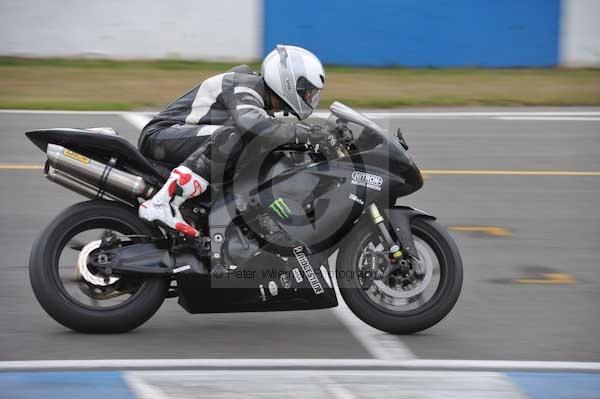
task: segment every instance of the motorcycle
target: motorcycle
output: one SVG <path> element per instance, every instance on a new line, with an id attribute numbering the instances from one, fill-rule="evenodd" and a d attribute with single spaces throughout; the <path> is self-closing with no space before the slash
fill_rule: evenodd
<path id="1" fill-rule="evenodd" d="M 331 117 L 319 127 L 335 137 L 334 146 L 295 144 L 280 146 L 236 170 L 232 179 L 210 184 L 211 190 L 181 205 L 183 218 L 202 232 L 196 239 L 139 219 L 136 208 L 162 186 L 173 166 L 144 157 L 137 148 L 109 128 L 81 129 L 43 129 L 26 132 L 27 137 L 47 155 L 44 175 L 51 181 L 91 199 L 68 207 L 53 219 L 33 244 L 29 265 L 31 285 L 39 303 L 54 320 L 71 329 L 85 333 L 119 333 L 139 327 L 157 311 L 165 299 L 178 297 L 178 303 L 190 313 L 249 312 L 319 309 L 337 306 L 336 285 L 347 305 L 356 316 L 373 327 L 394 334 L 407 334 L 427 329 L 442 320 L 457 303 L 462 284 L 462 261 L 455 242 L 435 218 L 421 210 L 395 204 L 397 199 L 419 190 L 424 183 L 420 172 L 407 151 L 408 147 L 399 129 L 395 135 L 346 105 L 336 102 L 330 107 Z"/>

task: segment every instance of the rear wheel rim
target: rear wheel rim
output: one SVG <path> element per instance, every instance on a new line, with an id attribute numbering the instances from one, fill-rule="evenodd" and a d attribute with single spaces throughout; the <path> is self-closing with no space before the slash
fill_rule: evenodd
<path id="1" fill-rule="evenodd" d="M 124 307 L 140 296 L 146 285 L 145 281 L 127 276 L 122 276 L 113 284 L 102 286 L 96 286 L 85 281 L 77 270 L 77 260 L 82 247 L 94 240 L 98 240 L 104 232 L 111 231 L 120 236 L 127 236 L 140 234 L 137 228 L 124 221 L 111 218 L 95 218 L 81 221 L 73 226 L 62 236 L 56 249 L 52 271 L 52 276 L 62 295 L 71 302 L 80 307 L 95 311 L 107 311 Z M 126 243 L 140 242 L 141 238 L 126 239 Z"/>

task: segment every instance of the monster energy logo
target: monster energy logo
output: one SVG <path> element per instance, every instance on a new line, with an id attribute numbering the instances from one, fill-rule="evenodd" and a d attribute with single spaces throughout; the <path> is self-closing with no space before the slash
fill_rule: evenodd
<path id="1" fill-rule="evenodd" d="M 269 207 L 270 208 L 281 218 L 284 219 L 288 219 L 291 213 L 290 209 L 289 208 L 282 198 L 278 198 L 274 201 L 273 201 Z"/>

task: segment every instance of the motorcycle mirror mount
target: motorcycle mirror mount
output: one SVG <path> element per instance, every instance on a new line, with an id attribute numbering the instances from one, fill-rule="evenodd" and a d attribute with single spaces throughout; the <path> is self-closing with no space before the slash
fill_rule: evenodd
<path id="1" fill-rule="evenodd" d="M 404 138 L 403 137 L 403 133 L 400 127 L 397 131 L 397 136 L 400 143 L 405 150 L 409 150 L 407 149 L 409 148 Z"/>

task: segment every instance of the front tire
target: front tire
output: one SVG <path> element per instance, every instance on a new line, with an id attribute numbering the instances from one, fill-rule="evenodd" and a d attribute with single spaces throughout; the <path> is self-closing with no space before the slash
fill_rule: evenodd
<path id="1" fill-rule="evenodd" d="M 404 295 L 405 306 L 396 304 L 392 300 L 378 302 L 377 298 L 383 298 L 386 292 L 394 292 L 389 287 L 380 292 L 376 292 L 377 287 L 373 286 L 366 290 L 361 287 L 359 265 L 366 247 L 374 246 L 373 242 L 382 239 L 370 221 L 366 221 L 357 227 L 338 256 L 336 276 L 342 297 L 353 313 L 362 320 L 373 327 L 392 334 L 409 334 L 421 331 L 431 327 L 439 322 L 452 310 L 458 299 L 461 290 L 463 278 L 462 261 L 457 246 L 444 228 L 434 221 L 419 216 L 411 220 L 411 229 L 418 247 L 431 249 L 431 254 L 427 255 L 428 259 L 436 259 L 438 269 L 437 286 L 423 289 L 429 289 L 431 295 L 422 303 L 401 291 L 399 295 Z M 421 259 L 426 256 L 419 251 Z"/>
<path id="2" fill-rule="evenodd" d="M 143 280 L 129 281 L 122 277 L 121 286 L 125 281 L 132 292 L 125 293 L 130 297 L 122 303 L 109 306 L 92 306 L 103 302 L 93 295 L 92 305 L 85 304 L 64 287 L 69 283 L 85 287 L 81 280 L 73 282 L 74 278 L 66 282 L 62 279 L 59 265 L 63 251 L 75 236 L 91 229 L 109 229 L 133 236 L 152 236 L 154 232 L 152 228 L 139 219 L 134 209 L 126 205 L 114 202 L 93 200 L 76 204 L 64 210 L 46 227 L 34 243 L 30 258 L 29 268 L 31 285 L 39 303 L 52 318 L 66 327 L 82 333 L 119 333 L 129 331 L 143 324 L 158 310 L 165 298 L 169 285 L 168 279 L 160 278 L 150 278 Z M 95 290 L 92 286 L 87 288 L 89 293 Z"/>

